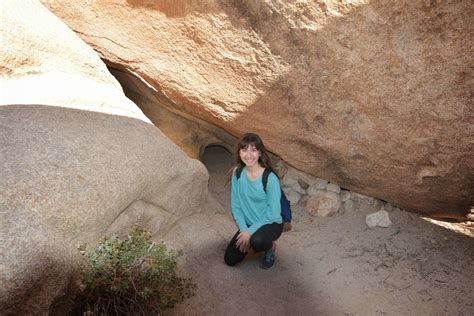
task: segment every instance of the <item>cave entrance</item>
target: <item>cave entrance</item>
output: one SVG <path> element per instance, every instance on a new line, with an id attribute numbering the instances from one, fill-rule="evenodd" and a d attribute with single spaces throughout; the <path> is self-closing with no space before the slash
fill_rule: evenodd
<path id="1" fill-rule="evenodd" d="M 206 167 L 209 173 L 209 191 L 212 195 L 224 208 L 230 214 L 230 182 L 229 173 L 231 169 L 233 160 L 232 154 L 226 147 L 219 145 L 208 145 L 204 150 L 201 156 L 201 161 Z"/>

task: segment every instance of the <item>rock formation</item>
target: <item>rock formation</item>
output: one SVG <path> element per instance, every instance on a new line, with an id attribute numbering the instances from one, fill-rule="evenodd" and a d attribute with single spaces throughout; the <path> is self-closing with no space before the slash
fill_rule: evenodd
<path id="1" fill-rule="evenodd" d="M 292 166 L 345 188 L 391 202 L 411 211 L 464 213 L 473 203 L 473 165 L 472 54 L 474 5 L 469 1 L 348 1 L 189 1 L 142 1 L 130 0 L 83 3 L 72 1 L 43 2 L 100 54 L 107 64 L 139 79 L 154 93 L 156 107 L 163 106 L 175 113 L 209 122 L 237 137 L 248 130 L 260 133 L 269 148 Z"/>
<path id="2" fill-rule="evenodd" d="M 203 165 L 187 156 L 142 114 L 139 108 L 124 96 L 120 86 L 94 51 L 81 40 L 61 21 L 36 1 L 1 1 L 0 11 L 9 13 L 2 16 L 0 59 L 1 70 L 0 127 L 0 249 L 2 254 L 0 264 L 0 308 L 2 315 L 29 315 L 64 314 L 70 292 L 71 281 L 77 269 L 80 256 L 76 248 L 79 243 L 96 241 L 104 234 L 127 231 L 135 222 L 147 227 L 160 236 L 167 233 L 170 227 L 181 218 L 199 212 L 206 201 L 208 174 Z"/>

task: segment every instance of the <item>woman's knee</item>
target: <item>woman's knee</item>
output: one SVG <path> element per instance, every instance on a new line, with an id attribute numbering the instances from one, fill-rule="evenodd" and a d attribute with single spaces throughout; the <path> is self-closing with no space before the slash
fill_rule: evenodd
<path id="1" fill-rule="evenodd" d="M 230 256 L 226 253 L 224 256 L 224 263 L 225 261 L 226 265 L 231 266 L 235 266 L 238 262 L 239 261 L 235 260 L 236 259 L 231 257 L 233 256 Z"/>
<path id="2" fill-rule="evenodd" d="M 247 253 L 242 253 L 239 251 L 235 249 L 227 249 L 224 256 L 224 262 L 229 266 L 234 266 L 245 258 L 246 254 Z"/>
<path id="3" fill-rule="evenodd" d="M 272 242 L 270 238 L 266 238 L 265 236 L 257 235 L 253 235 L 250 240 L 250 243 L 253 249 L 257 252 L 265 251 L 271 248 L 272 244 Z"/>

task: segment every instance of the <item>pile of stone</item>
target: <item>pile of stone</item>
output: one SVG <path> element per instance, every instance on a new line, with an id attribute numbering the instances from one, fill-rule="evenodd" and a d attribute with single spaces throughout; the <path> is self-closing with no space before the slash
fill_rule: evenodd
<path id="1" fill-rule="evenodd" d="M 350 191 L 326 180 L 315 177 L 288 166 L 284 166 L 284 168 L 280 168 L 284 174 L 281 181 L 282 187 L 292 206 L 304 206 L 311 215 L 323 217 L 330 216 L 352 210 L 355 203 L 371 205 L 379 214 L 372 216 L 366 220 L 370 228 L 376 226 L 385 227 L 389 226 L 388 212 L 398 209 L 397 207 L 385 201 L 372 197 Z"/>

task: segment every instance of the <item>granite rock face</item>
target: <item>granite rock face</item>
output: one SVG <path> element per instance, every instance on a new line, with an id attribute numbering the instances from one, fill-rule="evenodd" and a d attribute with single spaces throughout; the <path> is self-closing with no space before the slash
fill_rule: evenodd
<path id="1" fill-rule="evenodd" d="M 472 135 L 474 131 L 472 103 L 472 31 L 474 8 L 471 1 L 349 1 L 193 1 L 159 2 L 130 0 L 81 3 L 73 0 L 57 2 L 43 1 L 49 8 L 100 54 L 108 64 L 141 79 L 156 95 L 155 103 L 183 116 L 194 117 L 215 125 L 236 136 L 248 131 L 260 133 L 270 150 L 298 169 L 348 189 L 385 200 L 409 210 L 423 212 L 465 212 L 473 203 L 473 156 Z"/>
<path id="2" fill-rule="evenodd" d="M 136 222 L 149 228 L 159 236 L 166 234 L 171 226 L 182 218 L 199 212 L 207 201 L 207 188 L 208 174 L 202 164 L 190 158 L 145 117 L 139 108 L 124 95 L 120 86 L 94 51 L 81 40 L 62 22 L 36 1 L 1 1 L 0 10 L 9 13 L 2 16 L 1 33 L 3 44 L 0 50 L 1 77 L 0 120 L 0 247 L 2 254 L 0 264 L 0 309 L 4 315 L 29 315 L 66 314 L 71 283 L 77 270 L 80 257 L 76 247 L 83 242 L 95 243 L 101 236 L 113 232 L 124 233 Z"/>

